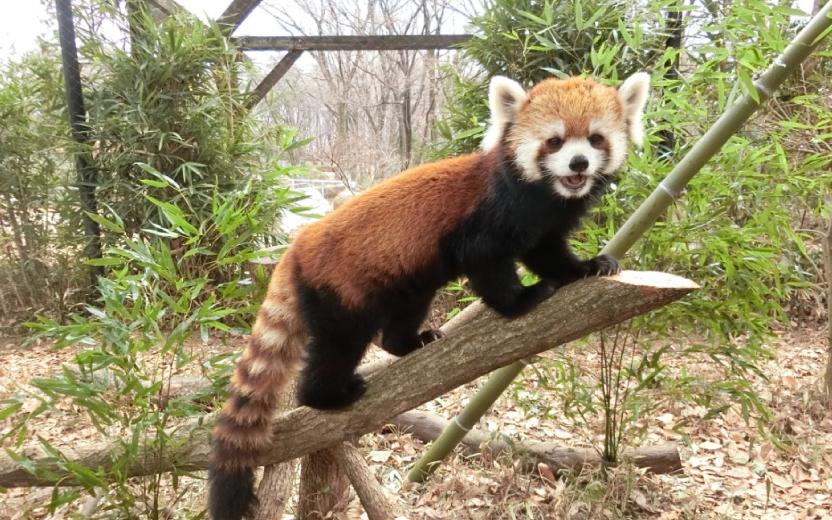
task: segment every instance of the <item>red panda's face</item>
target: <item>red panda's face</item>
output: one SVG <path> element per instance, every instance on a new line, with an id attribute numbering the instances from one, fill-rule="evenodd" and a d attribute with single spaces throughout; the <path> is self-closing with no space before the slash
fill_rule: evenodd
<path id="1" fill-rule="evenodd" d="M 557 194 L 565 198 L 580 198 L 588 194 L 596 182 L 615 174 L 626 161 L 628 140 L 641 145 L 642 135 L 641 118 L 649 84 L 649 77 L 645 74 L 636 74 L 625 82 L 618 90 L 587 79 L 573 78 L 566 80 L 551 79 L 543 81 L 527 92 L 514 82 L 503 78 L 494 78 L 491 85 L 490 102 L 492 110 L 492 125 L 483 143 L 486 151 L 503 142 L 508 154 L 512 155 L 524 178 L 530 181 L 546 180 Z"/>

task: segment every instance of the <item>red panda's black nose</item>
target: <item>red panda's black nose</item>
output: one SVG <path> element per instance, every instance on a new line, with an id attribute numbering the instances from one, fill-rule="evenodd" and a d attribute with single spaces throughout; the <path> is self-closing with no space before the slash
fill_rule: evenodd
<path id="1" fill-rule="evenodd" d="M 579 155 L 572 158 L 569 164 L 569 168 L 573 171 L 577 173 L 583 172 L 587 169 L 589 165 L 589 161 L 584 155 Z"/>

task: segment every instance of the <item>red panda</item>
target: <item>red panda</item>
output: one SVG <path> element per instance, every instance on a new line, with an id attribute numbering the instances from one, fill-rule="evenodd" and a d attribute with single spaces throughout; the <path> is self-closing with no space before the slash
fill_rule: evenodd
<path id="1" fill-rule="evenodd" d="M 297 397 L 301 404 L 321 409 L 344 409 L 365 393 L 365 381 L 354 372 L 373 337 L 381 331 L 381 348 L 401 357 L 441 337 L 437 330 L 419 331 L 436 291 L 451 280 L 466 275 L 474 292 L 495 311 L 508 318 L 524 315 L 564 285 L 582 277 L 615 274 L 621 269 L 614 258 L 604 255 L 582 261 L 570 249 L 567 239 L 625 162 L 628 141 L 642 144 L 642 113 L 649 87 L 649 76 L 642 72 L 627 79 L 617 90 L 585 78 L 546 79 L 527 92 L 513 80 L 495 76 L 490 85 L 489 100 L 492 119 L 480 152 L 415 167 L 370 189 L 318 221 L 303 228 L 275 270 L 247 346 L 233 374 L 229 398 L 215 426 L 209 475 L 210 489 L 209 507 L 214 520 L 237 520 L 252 513 L 256 502 L 253 487 L 258 459 L 271 445 L 271 418 L 289 381 L 302 364 Z M 535 285 L 522 286 L 515 269 L 518 260 L 541 278 Z"/>

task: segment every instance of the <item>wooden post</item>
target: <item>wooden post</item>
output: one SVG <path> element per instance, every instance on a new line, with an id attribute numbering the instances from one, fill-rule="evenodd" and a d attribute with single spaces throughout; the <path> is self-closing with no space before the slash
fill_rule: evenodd
<path id="1" fill-rule="evenodd" d="M 331 449 L 335 457 L 340 464 L 356 491 L 369 520 L 393 520 L 403 515 L 401 509 L 393 497 L 388 496 L 383 487 L 379 484 L 359 450 L 349 442 L 345 442 Z"/>
<path id="2" fill-rule="evenodd" d="M 75 155 L 77 175 L 77 184 L 81 206 L 85 240 L 85 254 L 88 259 L 101 259 L 102 254 L 100 225 L 89 216 L 97 214 L 97 207 L 95 191 L 97 184 L 97 175 L 92 156 L 86 149 L 89 131 L 86 116 L 75 37 L 71 0 L 56 0 L 56 10 L 67 100 L 68 113 L 72 136 L 80 148 Z M 98 279 L 105 274 L 102 266 L 89 266 L 90 284 L 87 299 L 91 302 L 98 296 Z"/>

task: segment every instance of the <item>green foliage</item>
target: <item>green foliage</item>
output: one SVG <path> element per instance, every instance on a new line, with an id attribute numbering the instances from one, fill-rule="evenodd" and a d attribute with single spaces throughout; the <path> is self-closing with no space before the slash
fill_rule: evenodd
<path id="1" fill-rule="evenodd" d="M 488 119 L 487 95 L 489 79 L 495 75 L 507 76 L 528 87 L 546 78 L 588 74 L 611 80 L 622 79 L 654 62 L 661 55 L 665 41 L 662 18 L 651 11 L 634 9 L 624 0 L 578 0 L 574 2 L 558 2 L 534 0 L 487 0 L 482 15 L 474 17 L 475 37 L 463 46 L 462 67 L 450 70 L 453 83 L 447 95 L 448 117 L 436 123 L 437 132 L 446 141 L 435 153 L 439 157 L 470 152 L 477 148 Z"/>
<path id="2" fill-rule="evenodd" d="M 73 261 L 77 245 L 76 234 L 62 226 L 74 214 L 74 208 L 64 200 L 73 179 L 67 168 L 71 163 L 61 156 L 59 148 L 66 130 L 58 112 L 63 99 L 60 66 L 55 53 L 47 51 L 40 54 L 27 54 L 18 61 L 0 64 L 0 161 L 0 276 L 0 281 L 6 289 L 0 297 L 0 315 L 14 318 L 29 315 L 35 310 L 46 309 L 58 315 L 66 312 L 65 298 L 76 282 L 72 270 L 67 266 Z M 58 242 L 63 247 L 53 247 Z"/>
<path id="3" fill-rule="evenodd" d="M 118 216 L 128 235 L 166 224 L 167 217 L 155 199 L 175 206 L 199 219 L 212 213 L 212 194 L 216 190 L 223 194 L 236 190 L 242 178 L 267 166 L 269 143 L 279 136 L 275 127 L 265 127 L 249 116 L 245 105 L 249 96 L 238 87 L 244 64 L 216 27 L 207 28 L 189 15 L 176 15 L 158 23 L 141 8 L 131 16 L 123 16 L 106 2 L 99 2 L 95 16 L 123 25 L 123 34 L 131 34 L 127 46 L 104 39 L 100 30 L 93 33 L 80 30 L 81 53 L 92 64 L 89 69 L 91 87 L 87 97 L 91 139 L 99 173 L 98 197 L 113 217 Z M 147 182 L 147 167 L 165 183 Z M 79 26 L 97 27 L 97 19 L 81 19 Z M 211 243 L 218 237 L 209 237 Z"/>
<path id="4" fill-rule="evenodd" d="M 708 408 L 710 417 L 736 405 L 748 420 L 768 417 L 745 377 L 758 373 L 756 365 L 771 354 L 765 345 L 773 323 L 789 324 L 787 308 L 798 290 L 809 290 L 819 257 L 807 244 L 807 222 L 822 214 L 822 194 L 829 192 L 829 166 L 832 155 L 822 143 L 828 140 L 832 119 L 821 94 L 828 87 L 824 78 L 829 65 L 826 52 L 820 52 L 804 75 L 790 79 L 778 98 L 755 116 L 693 180 L 684 194 L 623 260 L 625 267 L 669 271 L 698 281 L 703 287 L 684 300 L 632 322 L 637 340 L 618 330 L 612 340 L 605 334 L 589 342 L 602 361 L 599 367 L 574 362 L 571 350 L 556 350 L 557 358 L 541 368 L 541 384 L 562 390 L 566 413 L 582 425 L 591 418 L 604 424 L 603 455 L 612 461 L 622 440 L 638 432 L 638 419 L 650 413 L 660 402 L 645 380 L 675 398 L 693 401 Z M 755 2 L 710 2 L 712 10 L 681 6 L 687 29 L 681 52 L 671 48 L 653 52 L 661 46 L 662 16 L 674 2 L 656 2 L 606 11 L 622 22 L 605 24 L 619 33 L 588 40 L 561 37 L 559 41 L 584 42 L 577 52 L 557 56 L 566 63 L 544 68 L 542 62 L 555 57 L 541 52 L 555 47 L 538 36 L 557 24 L 557 35 L 580 33 L 579 16 L 550 17 L 552 7 L 539 3 L 530 17 L 515 7 L 524 2 L 496 1 L 476 25 L 485 37 L 474 41 L 464 52 L 477 74 L 459 75 L 449 97 L 450 117 L 438 125 L 447 142 L 437 155 L 471 151 L 478 143 L 486 116 L 486 78 L 502 73 L 528 83 L 553 74 L 588 72 L 610 80 L 621 79 L 636 68 L 650 65 L 653 89 L 645 118 L 649 144 L 643 151 L 631 153 L 628 167 L 574 240 L 574 248 L 584 258 L 595 254 L 654 189 L 690 147 L 740 95 L 749 91 L 751 78 L 770 64 L 799 28 L 790 18 L 796 11 Z M 703 359 L 716 363 L 717 376 L 692 370 L 672 379 L 663 372 L 669 355 L 697 368 Z M 547 407 L 516 388 L 521 405 L 538 412 Z M 670 154 L 656 152 L 660 134 L 674 136 Z M 668 73 L 675 62 L 680 64 L 678 80 Z"/>
<path id="5" fill-rule="evenodd" d="M 292 143 L 293 133 L 253 118 L 245 107 L 250 97 L 241 80 L 248 66 L 215 26 L 208 27 L 185 13 L 157 23 L 144 10 L 142 2 L 134 2 L 135 10 L 125 10 L 125 3 L 91 0 L 74 4 L 89 131 L 86 146 L 69 139 L 61 64 L 54 42 L 43 42 L 41 52 L 0 68 L 0 110 L 5 124 L 0 129 L 0 208 L 8 222 L 0 228 L 0 241 L 4 246 L 0 259 L 0 280 L 15 289 L 0 297 L 0 314 L 28 318 L 39 311 L 63 320 L 85 291 L 81 224 L 72 153 L 90 153 L 98 176 L 96 191 L 100 216 L 105 245 L 120 246 L 126 240 L 153 238 L 151 246 L 170 249 L 184 278 L 207 277 L 216 283 L 232 281 L 237 275 L 211 257 L 244 248 L 272 246 L 284 240 L 272 232 L 280 210 L 292 200 L 274 195 L 284 173 L 302 173 L 274 166 L 284 152 L 303 143 Z M 220 233 L 214 221 L 217 205 L 240 205 L 241 194 L 258 198 L 259 213 L 252 213 L 252 220 L 239 220 L 232 234 Z M 199 244 L 202 254 L 181 258 L 184 240 Z M 165 232 L 172 219 L 191 224 Z"/>
<path id="6" fill-rule="evenodd" d="M 70 473 L 88 493 L 106 490 L 95 514 L 105 518 L 162 518 L 191 489 L 203 485 L 181 470 L 144 479 L 128 478 L 123 468 L 164 452 L 171 446 L 170 428 L 206 412 L 200 400 L 223 394 L 233 361 L 230 355 L 207 356 L 203 344 L 231 338 L 237 343 L 226 350 L 237 351 L 265 289 L 264 271 L 253 261 L 265 255 L 278 256 L 286 240 L 275 231 L 281 210 L 289 210 L 300 197 L 286 188 L 286 177 L 305 172 L 284 164 L 286 153 L 305 143 L 294 141 L 294 132 L 264 125 L 244 110 L 249 94 L 237 84 L 242 65 L 215 27 L 207 29 L 189 17 L 175 17 L 156 27 L 142 10 L 131 12 L 132 46 L 104 39 L 101 25 L 125 23 L 125 14 L 113 3 L 94 0 L 78 13 L 79 50 L 83 56 L 90 131 L 88 150 L 66 140 L 66 122 L 57 119 L 61 132 L 45 125 L 45 115 L 21 141 L 20 155 L 32 151 L 31 165 L 41 160 L 45 187 L 75 177 L 71 161 L 60 162 L 52 157 L 91 151 L 100 175 L 100 215 L 88 215 L 101 225 L 107 247 L 103 258 L 88 262 L 106 268 L 107 276 L 99 280 L 100 300 L 77 313 L 39 318 L 28 325 L 38 330 L 33 339 L 56 340 L 56 348 L 79 344 L 89 348 L 75 356 L 75 366 L 52 378 L 31 381 L 34 389 L 6 402 L 0 417 L 20 413 L 25 397 L 35 402 L 4 436 L 19 445 L 33 439 L 32 426 L 42 414 L 58 414 L 69 401 L 104 440 L 115 442 L 113 470 L 80 468 L 44 439 L 39 439 L 54 464 Z M 167 399 L 173 376 L 195 366 L 215 383 L 199 394 Z M 74 194 L 65 190 L 48 204 L 66 203 L 68 217 L 52 225 L 78 235 L 79 215 Z M 57 487 L 46 507 L 55 512 L 79 496 L 79 490 Z M 17 454 L 19 466 L 46 479 L 58 480 L 51 470 Z M 65 97 L 58 83 L 43 88 L 62 105 Z M 54 156 L 34 152 L 32 148 L 53 139 Z M 20 102 L 20 84 L 7 98 Z M 25 115 L 15 122 L 15 129 L 25 128 Z M 198 518 L 200 506 L 182 508 L 194 511 L 189 517 Z M 21 178 L 35 167 L 18 167 Z M 85 267 L 75 255 L 76 273 Z"/>
<path id="7" fill-rule="evenodd" d="M 102 437 L 117 444 L 115 469 L 109 472 L 89 470 L 74 464 L 45 440 L 40 441 L 60 467 L 70 472 L 85 489 L 105 488 L 109 489 L 99 509 L 132 518 L 137 510 L 143 518 L 159 518 L 193 482 L 180 479 L 188 473 L 159 474 L 143 480 L 129 479 L 119 467 L 140 463 L 148 453 L 162 453 L 172 442 L 167 429 L 206 412 L 198 400 L 224 394 L 233 360 L 226 354 L 206 358 L 201 346 L 219 336 L 241 342 L 241 336 L 248 333 L 254 307 L 249 303 L 262 300 L 266 283 L 261 269 L 250 275 L 245 271 L 249 261 L 273 252 L 255 251 L 252 235 L 265 232 L 263 216 L 294 197 L 287 189 L 262 189 L 290 171 L 281 169 L 264 178 L 250 178 L 240 190 L 221 196 L 216 188 L 210 205 L 212 213 L 200 222 L 190 222 L 176 205 L 154 201 L 169 224 L 157 227 L 158 233 L 181 239 L 181 251 L 176 253 L 157 240 L 124 236 L 120 245 L 110 247 L 99 263 L 111 269 L 108 277 L 100 279 L 100 307 L 88 307 L 84 315 L 72 315 L 70 324 L 63 325 L 46 317 L 28 325 L 39 331 L 33 338 L 54 338 L 56 349 L 75 344 L 90 346 L 75 357 L 76 371 L 65 367 L 62 374 L 50 379 L 37 379 L 30 383 L 40 392 L 30 395 L 42 403 L 5 435 L 20 442 L 27 437 L 29 421 L 45 412 L 56 411 L 58 404 L 67 399 L 84 412 Z M 215 384 L 196 395 L 167 398 L 171 377 L 197 363 Z M 191 271 L 189 258 L 209 258 L 225 281 L 218 281 Z M 50 480 L 50 471 L 19 455 L 19 464 L 33 473 Z M 216 253 L 205 247 L 203 236 L 229 237 Z M 125 233 L 122 221 L 100 220 L 112 233 Z M 55 509 L 78 493 L 54 495 L 49 507 Z M 20 400 L 10 400 L 0 416 L 20 410 Z M 198 331 L 201 342 L 190 336 Z"/>

